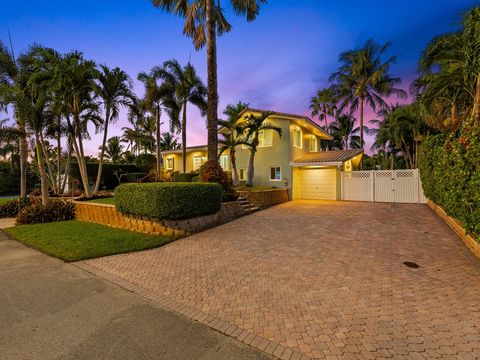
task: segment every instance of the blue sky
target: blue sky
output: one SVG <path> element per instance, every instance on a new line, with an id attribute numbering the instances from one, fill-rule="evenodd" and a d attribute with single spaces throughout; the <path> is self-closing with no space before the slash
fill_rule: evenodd
<path id="1" fill-rule="evenodd" d="M 220 104 L 219 114 L 226 104 L 241 100 L 255 107 L 308 115 L 308 102 L 317 89 L 328 85 L 328 77 L 338 66 L 338 54 L 345 50 L 358 47 L 371 37 L 378 43 L 392 42 L 390 54 L 397 56 L 397 63 L 392 69 L 393 74 L 402 78 L 406 88 L 415 74 L 418 57 L 431 37 L 454 28 L 462 12 L 478 2 L 463 0 L 423 0 L 398 2 L 373 0 L 366 3 L 357 1 L 291 0 L 271 0 L 264 6 L 258 19 L 253 24 L 235 17 L 224 0 L 223 4 L 234 29 L 218 41 L 218 65 Z M 175 58 L 184 64 L 190 58 L 201 76 L 206 82 L 206 69 L 205 52 L 195 52 L 190 40 L 182 35 L 183 20 L 154 9 L 148 0 L 21 1 L 0 0 L 0 39 L 6 44 L 10 30 L 15 51 L 20 52 L 35 42 L 54 48 L 59 51 L 80 50 L 89 58 L 112 67 L 117 66 L 128 72 L 134 80 L 139 71 L 146 71 L 168 59 Z M 188 143 L 194 145 L 206 143 L 205 121 L 193 109 L 189 112 Z M 110 135 L 119 135 L 126 124 L 124 113 L 118 123 L 112 126 Z M 100 137 L 93 136 L 93 141 L 86 147 L 93 155 Z M 138 95 L 142 95 L 142 87 L 137 81 L 135 89 Z"/>

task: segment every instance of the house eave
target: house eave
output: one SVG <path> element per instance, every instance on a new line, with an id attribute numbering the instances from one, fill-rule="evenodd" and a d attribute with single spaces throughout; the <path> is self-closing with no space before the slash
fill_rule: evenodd
<path id="1" fill-rule="evenodd" d="M 343 161 L 336 161 L 334 162 L 290 162 L 290 166 L 295 167 L 302 167 L 321 166 L 326 167 L 343 166 Z"/>

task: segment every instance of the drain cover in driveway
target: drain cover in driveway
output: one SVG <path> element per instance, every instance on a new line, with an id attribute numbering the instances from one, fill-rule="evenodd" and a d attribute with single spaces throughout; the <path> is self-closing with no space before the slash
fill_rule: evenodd
<path id="1" fill-rule="evenodd" d="M 416 269 L 420 267 L 419 265 L 414 262 L 407 261 L 406 260 L 403 264 L 410 268 L 412 268 Z"/>

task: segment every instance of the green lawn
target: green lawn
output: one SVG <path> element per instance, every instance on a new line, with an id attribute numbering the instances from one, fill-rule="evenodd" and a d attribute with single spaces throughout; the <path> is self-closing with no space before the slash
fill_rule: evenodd
<path id="1" fill-rule="evenodd" d="M 178 238 L 177 236 L 159 236 L 143 234 L 109 227 L 101 225 L 73 220 L 74 221 L 55 222 L 43 224 L 27 225 L 21 225 L 10 228 L 3 229 L 15 239 L 25 244 L 48 254 L 62 259 L 68 261 L 74 261 L 104 256 L 113 254 L 137 251 L 158 247 Z"/>
<path id="2" fill-rule="evenodd" d="M 113 205 L 115 204 L 114 199 L 114 197 L 109 197 L 105 198 L 101 198 L 90 200 L 86 200 L 89 202 L 100 203 L 105 204 L 109 204 Z"/>
<path id="3" fill-rule="evenodd" d="M 12 196 L 10 197 L 0 197 L 0 204 L 7 202 L 14 199 L 18 198 L 18 196 Z"/>

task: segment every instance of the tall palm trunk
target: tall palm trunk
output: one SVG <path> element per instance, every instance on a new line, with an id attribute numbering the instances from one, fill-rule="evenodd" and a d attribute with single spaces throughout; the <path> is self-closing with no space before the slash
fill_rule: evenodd
<path id="1" fill-rule="evenodd" d="M 206 16 L 207 38 L 207 62 L 208 84 L 207 120 L 208 124 L 208 160 L 218 161 L 218 145 L 217 122 L 218 93 L 217 90 L 217 66 L 216 43 L 215 14 L 214 0 L 206 0 Z"/>
<path id="2" fill-rule="evenodd" d="M 362 149 L 364 146 L 364 97 L 360 97 L 360 102 L 359 109 L 360 115 L 359 113 L 360 127 L 360 142 Z"/>
<path id="3" fill-rule="evenodd" d="M 160 181 L 161 179 L 161 150 L 160 146 L 161 136 L 161 127 L 160 129 L 161 124 L 160 120 L 161 116 L 160 112 L 161 112 L 160 106 L 157 105 L 155 114 L 156 116 L 156 181 Z"/>
<path id="4" fill-rule="evenodd" d="M 19 144 L 20 162 L 20 197 L 25 198 L 27 195 L 27 178 L 28 156 L 28 146 L 26 138 L 26 131 L 24 122 L 20 120 L 19 125 L 19 129 L 21 133 L 21 136 Z"/>
<path id="5" fill-rule="evenodd" d="M 363 150 L 364 147 L 364 98 L 362 95 L 360 98 L 360 144 L 360 145 Z M 360 162 L 360 170 L 363 170 L 363 161 L 364 157 L 362 155 Z"/>
<path id="6" fill-rule="evenodd" d="M 187 117 L 186 113 L 187 107 L 187 102 L 185 99 L 183 106 L 182 125 L 181 124 L 182 130 L 181 128 L 182 134 L 182 170 L 184 174 L 186 171 L 186 155 L 187 129 L 186 130 Z"/>
<path id="7" fill-rule="evenodd" d="M 61 188 L 61 193 L 63 193 L 65 189 L 67 181 L 69 177 L 70 166 L 72 149 L 72 143 L 70 137 L 68 139 L 68 151 L 67 158 L 65 166 L 63 182 Z"/>
<path id="8" fill-rule="evenodd" d="M 232 182 L 234 186 L 238 186 L 239 185 L 238 170 L 237 172 L 236 158 L 235 149 L 233 148 L 231 149 L 230 150 L 230 157 L 232 168 Z"/>
<path id="9" fill-rule="evenodd" d="M 105 149 L 106 145 L 107 138 L 108 128 L 110 117 L 110 106 L 106 106 L 106 114 L 105 118 L 104 131 L 102 143 L 99 160 L 99 164 L 98 168 L 96 181 L 95 186 L 93 191 L 93 195 L 96 195 L 99 189 L 101 179 L 102 175 L 103 166 Z"/>
<path id="10" fill-rule="evenodd" d="M 480 72 L 477 76 L 476 86 L 474 102 L 472 116 L 473 114 L 473 119 L 476 123 L 480 121 Z"/>
<path id="11" fill-rule="evenodd" d="M 69 128 L 72 132 L 71 137 L 72 143 L 76 156 L 80 174 L 85 193 L 87 197 L 91 197 L 91 193 L 89 185 L 88 176 L 86 168 L 85 159 L 83 153 L 83 146 L 81 137 L 81 133 L 79 127 L 78 115 L 74 115 L 74 126 L 72 126 L 69 116 L 66 116 L 67 122 Z M 75 105 L 76 103 L 74 100 L 74 109 L 76 109 Z M 78 144 L 77 141 L 77 136 L 78 138 Z"/>
<path id="12" fill-rule="evenodd" d="M 254 172 L 254 159 L 256 151 L 252 150 L 251 149 L 250 155 L 248 167 L 247 182 L 247 186 L 253 186 Z"/>
<path id="13" fill-rule="evenodd" d="M 36 145 L 35 143 L 37 159 L 38 164 L 38 168 L 40 176 L 41 186 L 41 193 L 42 205 L 47 205 L 49 200 L 48 193 L 48 182 L 45 169 L 41 142 L 40 141 L 40 137 L 38 133 L 36 131 L 35 135 Z"/>
<path id="14" fill-rule="evenodd" d="M 58 130 L 57 139 L 57 185 L 58 193 L 56 194 L 60 195 L 63 192 L 62 188 L 61 175 L 61 149 L 62 151 L 61 142 L 61 136 L 60 129 Z"/>
<path id="15" fill-rule="evenodd" d="M 44 137 L 42 132 L 40 132 L 41 148 L 43 152 L 44 160 L 44 164 L 45 162 L 47 166 L 46 168 L 49 181 L 52 186 L 54 193 L 57 193 L 55 176 L 54 174 L 54 170 L 52 164 L 48 155 L 47 149 L 46 149 Z"/>

